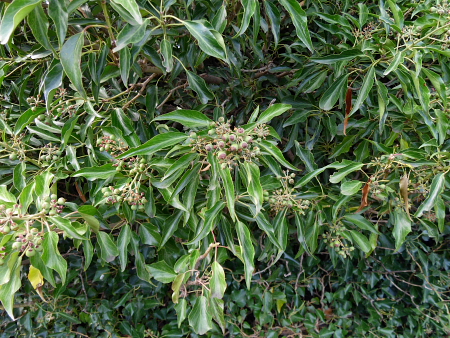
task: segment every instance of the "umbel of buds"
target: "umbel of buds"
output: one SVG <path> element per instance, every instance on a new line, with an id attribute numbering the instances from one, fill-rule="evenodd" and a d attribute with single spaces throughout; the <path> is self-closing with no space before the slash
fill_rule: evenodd
<path id="1" fill-rule="evenodd" d="M 41 212 L 50 216 L 54 216 L 62 212 L 64 208 L 66 201 L 63 197 L 58 198 L 56 194 L 51 194 L 53 195 L 47 196 L 45 197 L 41 205 Z"/>
<path id="2" fill-rule="evenodd" d="M 144 195 L 144 193 L 137 190 L 131 189 L 130 185 L 122 188 L 116 188 L 112 186 L 107 187 L 103 187 L 101 191 L 106 199 L 106 203 L 111 204 L 126 202 L 130 206 L 131 210 L 144 210 L 144 204 L 148 202 Z"/>
<path id="3" fill-rule="evenodd" d="M 260 149 L 258 145 L 261 140 L 266 138 L 269 134 L 269 129 L 264 123 L 247 130 L 241 127 L 236 127 L 232 128 L 229 122 L 225 122 L 225 120 L 222 116 L 217 122 L 212 122 L 206 136 L 200 136 L 193 132 L 191 132 L 187 143 L 192 145 L 194 150 L 207 157 L 208 153 L 213 152 L 218 159 L 222 169 L 234 166 L 243 161 L 251 161 L 256 157 L 260 155 Z"/>

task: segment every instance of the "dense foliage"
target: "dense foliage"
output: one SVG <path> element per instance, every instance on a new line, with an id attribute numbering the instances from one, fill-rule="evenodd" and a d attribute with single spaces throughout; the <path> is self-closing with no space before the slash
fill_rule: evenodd
<path id="1" fill-rule="evenodd" d="M 282 337 L 445 337 L 450 333 L 449 288 L 449 195 L 448 84 L 450 80 L 450 4 L 446 1 L 343 1 L 247 0 L 235 1 L 71 0 L 16 0 L 1 4 L 0 45 L 0 127 L 0 265 L 1 337 L 198 337 Z"/>

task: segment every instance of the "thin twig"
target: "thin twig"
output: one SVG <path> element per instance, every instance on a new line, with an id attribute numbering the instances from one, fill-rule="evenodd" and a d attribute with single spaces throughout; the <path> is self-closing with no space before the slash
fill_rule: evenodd
<path id="1" fill-rule="evenodd" d="M 129 101 L 124 105 L 122 109 L 124 110 L 126 109 L 141 96 L 142 96 L 149 82 L 155 78 L 158 74 L 155 73 L 150 76 L 141 84 L 141 88 L 136 96 L 135 96 Z"/>
<path id="2" fill-rule="evenodd" d="M 169 99 L 176 90 L 183 88 L 187 86 L 187 81 L 186 83 L 178 86 L 170 90 L 166 98 L 158 105 L 156 109 L 161 109 L 162 107 Z"/>

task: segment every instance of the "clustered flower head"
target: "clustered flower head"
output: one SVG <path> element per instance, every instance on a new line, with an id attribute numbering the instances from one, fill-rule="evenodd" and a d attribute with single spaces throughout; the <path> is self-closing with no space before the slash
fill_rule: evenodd
<path id="1" fill-rule="evenodd" d="M 147 201 L 143 192 L 140 192 L 136 189 L 132 189 L 130 184 L 128 184 L 124 187 L 120 188 L 116 188 L 112 186 L 107 187 L 103 187 L 101 191 L 106 199 L 106 203 L 110 204 L 114 204 L 118 203 L 127 202 L 131 209 L 132 210 L 144 210 L 144 205 Z"/>
<path id="2" fill-rule="evenodd" d="M 112 166 L 116 167 L 116 171 L 127 172 L 129 176 L 134 176 L 137 174 L 141 173 L 145 173 L 149 168 L 149 166 L 145 158 L 137 157 L 132 157 L 122 160 L 111 160 L 114 162 Z"/>
<path id="3" fill-rule="evenodd" d="M 56 194 L 51 194 L 53 195 L 47 196 L 45 197 L 41 205 L 41 212 L 50 216 L 54 216 L 62 212 L 63 211 L 66 201 L 63 197 L 58 198 Z"/>
<path id="4" fill-rule="evenodd" d="M 268 191 L 264 191 L 264 197 L 265 201 L 269 202 L 270 208 L 273 213 L 277 214 L 281 211 L 286 208 L 301 214 L 304 214 L 304 211 L 308 209 L 310 205 L 310 200 L 299 199 L 295 194 L 295 189 L 291 186 L 296 183 L 294 179 L 296 176 L 295 172 L 290 174 L 286 171 L 285 176 L 277 176 L 277 179 L 282 183 L 282 188 L 276 190 L 270 193 Z"/>
<path id="5" fill-rule="evenodd" d="M 344 258 L 350 256 L 350 252 L 354 251 L 356 249 L 352 246 L 350 246 L 346 243 L 342 234 L 347 229 L 339 224 L 335 224 L 330 227 L 330 231 L 321 235 L 324 241 L 327 245 L 336 250 L 336 252 Z"/>
<path id="6" fill-rule="evenodd" d="M 15 231 L 18 227 L 17 223 L 13 220 L 13 215 L 17 214 L 17 209 L 16 207 L 12 208 L 7 208 L 4 204 L 0 204 L 0 216 L 2 217 L 0 220 L 0 234 L 7 235 L 11 230 Z"/>
<path id="7" fill-rule="evenodd" d="M 127 148 L 124 142 L 120 140 L 117 140 L 115 136 L 114 135 L 110 135 L 110 136 L 107 135 L 100 138 L 97 141 L 97 145 L 102 153 L 104 150 L 112 155 L 116 155 L 125 151 Z"/>
<path id="8" fill-rule="evenodd" d="M 218 122 L 213 122 L 208 132 L 207 136 L 199 136 L 192 131 L 189 142 L 191 142 L 195 151 L 205 156 L 212 151 L 218 159 L 222 169 L 229 167 L 235 166 L 242 161 L 251 161 L 260 154 L 260 149 L 257 144 L 269 135 L 269 128 L 264 124 L 257 125 L 248 131 L 241 127 L 236 127 L 232 128 L 229 121 L 225 122 L 224 118 L 219 118 Z"/>
<path id="9" fill-rule="evenodd" d="M 32 257 L 38 252 L 42 252 L 43 248 L 42 243 L 43 239 L 42 235 L 37 228 L 32 228 L 27 231 L 18 232 L 15 241 L 12 245 L 12 250 L 17 250 L 21 252 L 24 252 L 27 257 Z"/>
<path id="10" fill-rule="evenodd" d="M 51 143 L 45 145 L 40 154 L 39 159 L 43 166 L 48 166 L 51 161 L 57 161 L 60 157 L 62 153 L 62 152 L 59 147 L 55 146 Z"/>

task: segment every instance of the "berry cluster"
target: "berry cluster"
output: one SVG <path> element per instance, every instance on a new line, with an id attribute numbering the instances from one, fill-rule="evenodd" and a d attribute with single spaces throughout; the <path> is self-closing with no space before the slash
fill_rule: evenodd
<path id="1" fill-rule="evenodd" d="M 137 174 L 146 172 L 149 168 L 149 166 L 147 163 L 146 159 L 138 157 L 133 157 L 123 160 L 111 160 L 116 162 L 112 166 L 116 167 L 116 171 L 127 171 L 129 176 L 134 176 Z"/>
<path id="2" fill-rule="evenodd" d="M 56 194 L 53 194 L 50 196 L 45 197 L 43 202 L 41 205 L 41 212 L 50 216 L 55 216 L 55 215 L 60 213 L 63 211 L 66 201 L 63 197 L 58 198 Z"/>
<path id="3" fill-rule="evenodd" d="M 6 251 L 5 253 L 6 247 L 2 246 L 4 247 L 0 247 L 0 266 L 4 265 L 5 261 L 4 258 L 6 255 Z"/>
<path id="4" fill-rule="evenodd" d="M 12 216 L 18 212 L 13 208 L 6 208 L 4 204 L 0 205 L 0 215 L 1 215 L 6 218 L 4 218 L 0 219 L 0 233 L 4 235 L 8 234 L 11 230 L 16 230 L 18 227 L 17 223 L 12 219 Z"/>
<path id="5" fill-rule="evenodd" d="M 147 201 L 145 197 L 144 198 L 144 193 L 137 190 L 132 189 L 129 184 L 122 188 L 116 188 L 112 186 L 102 188 L 102 192 L 106 200 L 106 203 L 110 204 L 114 204 L 118 203 L 127 202 L 132 210 L 140 210 L 144 209 L 144 205 Z"/>
<path id="6" fill-rule="evenodd" d="M 437 4 L 437 5 L 430 8 L 430 10 L 432 13 L 436 13 L 440 15 L 450 15 L 450 7 L 448 1 L 449 0 L 443 0 L 441 4 Z"/>
<path id="7" fill-rule="evenodd" d="M 51 161 L 57 161 L 60 157 L 62 153 L 59 147 L 55 146 L 51 143 L 45 145 L 40 154 L 39 159 L 43 166 L 48 166 Z"/>
<path id="8" fill-rule="evenodd" d="M 109 136 L 104 136 L 101 138 L 97 140 L 97 147 L 98 145 L 101 152 L 105 151 L 111 154 L 112 155 L 116 155 L 123 152 L 127 149 L 124 142 L 122 141 L 116 140 L 116 138 L 113 134 Z"/>
<path id="9" fill-rule="evenodd" d="M 208 136 L 198 136 L 195 132 L 191 133 L 188 142 L 192 143 L 193 149 L 206 157 L 209 152 L 214 152 L 221 164 L 222 169 L 229 167 L 235 166 L 242 161 L 251 161 L 260 154 L 260 150 L 258 144 L 261 140 L 269 135 L 269 129 L 265 124 L 257 125 L 252 130 L 246 130 L 241 127 L 236 127 L 232 128 L 229 121 L 225 122 L 224 118 L 219 118 L 218 122 L 212 123 L 212 128 L 208 132 Z"/>
<path id="10" fill-rule="evenodd" d="M 343 232 L 346 231 L 346 228 L 338 224 L 330 226 L 330 231 L 322 235 L 323 241 L 330 247 L 336 250 L 338 254 L 345 258 L 351 255 L 349 254 L 356 249 L 352 246 L 348 246 L 348 244 L 344 241 L 344 237 L 342 235 Z"/>
<path id="11" fill-rule="evenodd" d="M 270 208 L 273 213 L 277 214 L 281 211 L 286 208 L 290 209 L 301 214 L 304 214 L 304 211 L 310 207 L 310 201 L 297 198 L 295 195 L 295 189 L 291 187 L 295 182 L 294 178 L 297 176 L 293 173 L 289 174 L 287 171 L 284 176 L 277 176 L 277 179 L 279 179 L 283 187 L 274 191 L 270 194 L 268 191 L 264 191 L 264 197 L 265 201 L 269 202 Z"/>
<path id="12" fill-rule="evenodd" d="M 17 250 L 21 252 L 24 252 L 27 257 L 33 257 L 37 252 L 41 252 L 43 249 L 42 244 L 41 246 L 43 240 L 42 236 L 37 228 L 31 228 L 29 232 L 25 232 L 19 233 L 15 241 L 12 245 L 13 250 Z"/>

